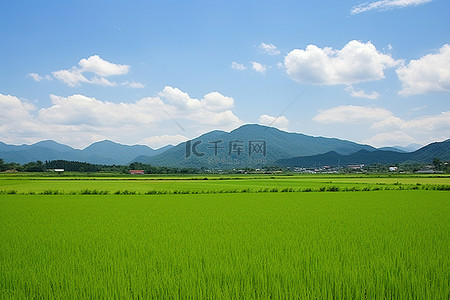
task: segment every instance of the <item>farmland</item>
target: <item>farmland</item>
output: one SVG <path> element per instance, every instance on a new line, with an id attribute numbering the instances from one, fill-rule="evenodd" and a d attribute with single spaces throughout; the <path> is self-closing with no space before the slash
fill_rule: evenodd
<path id="1" fill-rule="evenodd" d="M 6 194 L 10 193 L 19 194 L 100 194 L 129 193 L 136 194 L 213 193 L 242 192 L 317 191 L 325 191 L 330 188 L 344 191 L 414 189 L 450 189 L 450 176 L 401 176 L 341 175 L 296 175 L 292 176 L 262 175 L 245 175 L 165 176 L 152 175 L 140 176 L 81 176 L 77 174 L 72 176 L 53 176 L 45 177 L 36 175 L 32 176 L 8 175 L 0 176 L 0 193 Z"/>
<path id="2" fill-rule="evenodd" d="M 449 294 L 450 204 L 448 189 L 449 177 L 407 176 L 265 176 L 109 177 L 48 177 L 7 175 L 0 178 L 0 266 L 0 298 L 282 298 L 392 298 L 447 299 Z M 128 190 L 128 195 L 116 192 Z M 83 194 L 87 190 L 98 193 Z"/>

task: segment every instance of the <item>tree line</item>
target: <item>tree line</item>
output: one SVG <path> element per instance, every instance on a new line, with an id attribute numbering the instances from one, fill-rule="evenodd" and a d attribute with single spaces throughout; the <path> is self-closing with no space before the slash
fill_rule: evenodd
<path id="1" fill-rule="evenodd" d="M 129 174 L 130 170 L 143 170 L 147 174 L 197 174 L 211 172 L 204 167 L 200 168 L 186 168 L 164 167 L 159 167 L 139 162 L 134 162 L 128 165 L 103 165 L 74 161 L 58 160 L 41 162 L 43 161 L 30 162 L 22 165 L 18 163 L 5 163 L 3 159 L 0 159 L 0 172 L 8 171 L 31 172 L 45 172 L 57 169 L 62 169 L 69 172 L 96 173 L 99 172 L 108 173 Z M 387 173 L 389 170 L 389 166 L 398 166 L 400 171 L 413 173 L 423 168 L 425 164 L 421 163 L 411 163 L 409 164 L 396 164 L 390 165 L 376 164 L 364 166 L 364 170 L 370 173 Z M 442 161 L 436 158 L 432 162 L 433 169 L 445 173 L 450 173 L 450 166 L 448 161 Z M 289 171 L 291 170 L 274 166 L 270 167 L 268 166 L 261 169 L 268 172 L 281 171 Z M 255 172 L 255 168 L 245 168 L 238 170 L 228 170 L 227 173 L 244 173 Z M 343 168 L 339 172 L 351 172 Z"/>
<path id="2" fill-rule="evenodd" d="M 201 173 L 202 169 L 190 168 L 183 168 L 161 167 L 154 166 L 138 162 L 135 162 L 128 165 L 102 165 L 83 162 L 60 160 L 49 161 L 41 162 L 43 161 L 30 162 L 22 165 L 17 163 L 6 163 L 0 158 L 0 172 L 11 170 L 23 172 L 45 172 L 57 169 L 64 169 L 64 171 L 93 173 L 97 172 L 112 173 L 121 173 L 128 174 L 130 170 L 144 170 L 146 174 L 178 174 L 176 173 L 184 174 Z"/>

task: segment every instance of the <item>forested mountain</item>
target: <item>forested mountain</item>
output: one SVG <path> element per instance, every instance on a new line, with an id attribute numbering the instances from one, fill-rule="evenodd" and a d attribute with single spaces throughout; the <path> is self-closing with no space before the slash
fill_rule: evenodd
<path id="1" fill-rule="evenodd" d="M 450 139 L 445 141 L 433 143 L 419 149 L 413 152 L 407 153 L 405 152 L 387 151 L 380 150 L 372 151 L 361 150 L 355 153 L 347 155 L 343 155 L 332 151 L 322 154 L 310 156 L 304 156 L 287 159 L 282 159 L 275 162 L 276 165 L 287 167 L 312 167 L 328 165 L 329 166 L 344 166 L 350 164 L 391 164 L 412 162 L 417 163 L 426 163 L 431 164 L 435 158 L 442 160 L 450 160 Z"/>
<path id="2" fill-rule="evenodd" d="M 84 162 L 93 164 L 112 165 L 124 165 L 133 162 L 139 162 L 159 167 L 194 168 L 222 168 L 227 169 L 249 167 L 258 167 L 279 165 L 286 166 L 310 167 L 318 165 L 341 165 L 357 163 L 370 164 L 377 163 L 386 164 L 406 162 L 418 162 L 431 163 L 434 158 L 449 160 L 449 140 L 431 144 L 413 152 L 405 152 L 397 148 L 386 147 L 381 150 L 365 145 L 349 141 L 333 138 L 317 137 L 296 133 L 287 132 L 271 127 L 253 124 L 247 124 L 229 132 L 217 130 L 206 133 L 189 141 L 181 143 L 176 146 L 168 146 L 155 150 L 147 146 L 141 145 L 128 146 L 106 140 L 94 143 L 82 150 L 72 148 L 51 140 L 43 141 L 30 145 L 9 145 L 0 142 L 0 158 L 7 162 L 14 162 L 22 164 L 30 162 L 60 160 Z"/>
<path id="3" fill-rule="evenodd" d="M 7 162 L 14 162 L 22 164 L 35 161 L 45 161 L 58 160 L 77 161 L 98 164 L 128 164 L 137 157 L 142 155 L 151 156 L 156 155 L 172 147 L 168 146 L 155 150 L 147 146 L 141 145 L 136 145 L 132 146 L 124 145 L 107 140 L 94 143 L 82 150 L 76 149 L 56 142 L 51 140 L 39 142 L 31 145 L 19 145 L 21 146 L 10 145 L 0 142 L 0 158 Z"/>
<path id="4" fill-rule="evenodd" d="M 140 156 L 135 160 L 159 166 L 194 167 L 208 167 L 231 168 L 250 167 L 272 165 L 277 159 L 288 158 L 299 156 L 320 154 L 330 151 L 334 151 L 341 154 L 350 154 L 360 150 L 375 151 L 373 147 L 335 138 L 314 137 L 298 133 L 289 133 L 275 128 L 253 124 L 246 124 L 230 132 L 218 131 L 213 131 L 198 137 L 190 141 L 182 143 L 158 155 L 151 157 Z"/>

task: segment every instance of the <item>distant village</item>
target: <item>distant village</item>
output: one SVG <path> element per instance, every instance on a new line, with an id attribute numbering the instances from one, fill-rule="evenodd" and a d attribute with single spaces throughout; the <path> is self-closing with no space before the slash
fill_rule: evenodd
<path id="1" fill-rule="evenodd" d="M 110 173 L 136 175 L 157 174 L 282 174 L 314 174 L 365 173 L 430 174 L 439 174 L 450 173 L 449 162 L 435 159 L 432 164 L 422 164 L 418 163 L 408 164 L 370 164 L 372 165 L 358 163 L 341 166 L 330 166 L 326 165 L 311 167 L 290 167 L 268 166 L 258 168 L 250 167 L 243 168 L 221 167 L 182 168 L 168 167 L 158 167 L 137 162 L 126 165 L 100 165 L 81 162 L 66 161 L 62 160 L 46 162 L 32 162 L 21 165 L 17 163 L 6 163 L 0 158 L 0 172 L 10 173 L 23 172 L 48 172 L 57 174 L 61 174 L 69 172 L 94 173 Z"/>

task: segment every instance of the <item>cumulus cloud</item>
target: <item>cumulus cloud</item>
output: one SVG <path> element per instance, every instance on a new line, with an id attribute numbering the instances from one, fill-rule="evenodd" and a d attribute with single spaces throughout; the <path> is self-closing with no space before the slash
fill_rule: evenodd
<path id="1" fill-rule="evenodd" d="M 217 92 L 213 92 L 203 96 L 205 97 L 201 100 L 201 104 L 208 110 L 213 111 L 221 111 L 231 109 L 234 105 L 234 100 L 233 98 L 224 96 Z"/>
<path id="2" fill-rule="evenodd" d="M 131 81 L 125 81 L 120 84 L 120 85 L 125 87 L 134 88 L 144 88 L 145 86 L 145 85 L 139 82 Z"/>
<path id="3" fill-rule="evenodd" d="M 277 47 L 273 44 L 269 43 L 267 44 L 263 42 L 263 43 L 260 44 L 258 48 L 263 52 L 268 54 L 271 55 L 279 55 L 280 53 L 280 52 Z"/>
<path id="4" fill-rule="evenodd" d="M 84 58 L 79 61 L 79 67 L 75 66 L 70 69 L 65 69 L 52 72 L 52 75 L 57 79 L 71 87 L 79 86 L 83 83 L 112 87 L 115 86 L 125 86 L 133 88 L 143 88 L 144 84 L 133 81 L 125 81 L 120 83 L 104 78 L 106 77 L 116 75 L 124 75 L 129 72 L 130 66 L 112 63 L 101 58 L 97 55 L 93 55 L 88 58 Z M 37 73 L 30 73 L 30 75 L 34 80 L 39 81 L 40 77 Z"/>
<path id="5" fill-rule="evenodd" d="M 450 45 L 446 44 L 440 48 L 439 53 L 435 54 L 428 54 L 417 60 L 412 60 L 407 64 L 402 66 L 396 70 L 398 76 L 402 84 L 402 90 L 400 91 L 400 95 L 407 96 L 432 92 L 450 92 Z"/>
<path id="6" fill-rule="evenodd" d="M 349 92 L 351 97 L 363 98 L 370 99 L 375 99 L 379 98 L 380 95 L 376 92 L 367 93 L 363 90 L 357 90 L 352 87 L 353 86 L 347 86 L 345 90 Z"/>
<path id="7" fill-rule="evenodd" d="M 252 64 L 252 68 L 253 70 L 262 74 L 265 74 L 266 70 L 266 66 L 265 66 L 258 62 L 251 62 Z"/>
<path id="8" fill-rule="evenodd" d="M 34 120 L 34 116 L 36 109 L 34 105 L 25 100 L 23 100 L 11 95 L 4 95 L 0 93 L 0 111 L 2 112 L 0 115 L 0 140 L 4 142 L 15 141 L 17 137 L 20 142 L 26 142 L 36 134 L 37 128 Z"/>
<path id="9" fill-rule="evenodd" d="M 364 143 L 366 143 L 372 145 L 376 147 L 391 146 L 409 145 L 416 142 L 416 140 L 412 137 L 404 132 L 399 130 L 396 131 L 380 133 L 379 133 L 370 138 L 365 140 Z"/>
<path id="10" fill-rule="evenodd" d="M 38 109 L 29 103 L 14 96 L 0 94 L 0 140 L 7 142 L 34 142 L 45 139 L 53 139 L 76 147 L 84 146 L 101 139 L 111 139 L 118 142 L 133 144 L 147 140 L 152 142 L 151 147 L 162 146 L 163 141 L 169 140 L 173 143 L 187 139 L 186 134 L 195 135 L 209 130 L 216 129 L 230 130 L 244 123 L 231 111 L 234 104 L 233 98 L 225 96 L 217 92 L 208 93 L 201 99 L 192 98 L 186 93 L 174 87 L 165 87 L 157 96 L 143 98 L 131 103 L 122 102 L 118 103 L 100 100 L 82 95 L 77 94 L 67 97 L 51 95 L 51 105 L 44 108 Z M 185 131 L 181 135 L 180 130 Z"/>
<path id="11" fill-rule="evenodd" d="M 236 62 L 232 62 L 231 67 L 232 69 L 239 70 L 244 70 L 247 68 L 244 65 Z"/>
<path id="12" fill-rule="evenodd" d="M 144 88 L 145 86 L 145 85 L 139 82 L 131 81 L 132 82 L 126 81 L 122 83 L 122 85 L 132 88 Z"/>
<path id="13" fill-rule="evenodd" d="M 443 130 L 450 130 L 450 111 L 446 111 L 437 115 L 420 117 L 412 120 L 405 121 L 400 118 L 392 116 L 388 118 L 374 123 L 371 127 L 372 129 L 385 130 L 391 129 L 414 130 L 440 131 Z"/>
<path id="14" fill-rule="evenodd" d="M 14 119 L 18 120 L 26 118 L 30 116 L 30 113 L 36 109 L 34 105 L 26 101 L 18 99 L 18 98 L 10 95 L 6 95 L 0 94 L 0 110 L 2 113 L 0 114 L 1 126 L 11 119 L 14 120 Z"/>
<path id="15" fill-rule="evenodd" d="M 121 75 L 129 73 L 130 65 L 125 65 L 115 64 L 102 59 L 97 55 L 93 55 L 88 58 L 84 58 L 80 60 L 79 64 L 84 71 L 88 72 L 92 72 L 98 75 L 102 76 Z"/>
<path id="16" fill-rule="evenodd" d="M 357 14 L 373 10 L 381 11 L 412 6 L 415 6 L 427 3 L 433 0 L 379 0 L 377 1 L 371 1 L 365 2 L 353 7 L 351 10 L 351 14 Z"/>
<path id="17" fill-rule="evenodd" d="M 38 82 L 43 80 L 47 80 L 49 81 L 53 79 L 48 75 L 42 76 L 36 73 L 29 73 L 28 76 L 31 77 L 34 81 Z"/>
<path id="18" fill-rule="evenodd" d="M 284 116 L 282 116 L 276 117 L 264 114 L 259 117 L 259 123 L 267 126 L 276 127 L 283 130 L 287 130 L 287 129 L 289 125 L 289 120 Z"/>
<path id="19" fill-rule="evenodd" d="M 52 107 L 40 109 L 37 118 L 53 124 L 74 125 L 103 126 L 109 126 L 120 125 L 130 123 L 130 120 L 136 124 L 144 125 L 153 123 L 160 120 L 160 116 L 152 113 L 153 109 L 150 107 L 159 105 L 159 100 L 151 98 L 144 98 L 134 103 L 115 103 L 99 100 L 78 94 L 67 97 L 62 97 L 51 94 Z"/>
<path id="20" fill-rule="evenodd" d="M 303 84 L 324 85 L 351 85 L 356 83 L 379 80 L 385 77 L 384 70 L 395 66 L 399 63 L 389 55 L 379 52 L 371 42 L 364 43 L 359 41 L 354 40 L 349 42 L 340 50 L 336 50 L 328 47 L 320 48 L 315 45 L 308 45 L 305 50 L 299 49 L 292 50 L 285 58 L 284 63 L 287 73 L 293 80 Z"/>
<path id="21" fill-rule="evenodd" d="M 162 92 L 158 92 L 158 96 L 167 100 L 169 104 L 173 105 L 180 109 L 190 110 L 201 109 L 201 104 L 199 100 L 191 97 L 186 93 L 177 88 L 174 88 L 169 86 L 165 86 Z"/>
<path id="22" fill-rule="evenodd" d="M 52 72 L 52 75 L 57 79 L 63 82 L 72 87 L 79 85 L 84 82 L 85 83 L 90 81 L 83 75 L 81 70 L 80 70 L 75 67 L 71 68 L 73 69 L 67 70 L 61 70 Z"/>
<path id="23" fill-rule="evenodd" d="M 186 141 L 190 139 L 189 138 L 179 134 L 175 134 L 177 135 L 165 135 L 153 136 L 142 140 L 137 144 L 143 144 L 148 145 L 153 148 L 155 149 L 168 145 L 178 145 L 178 144 Z"/>
<path id="24" fill-rule="evenodd" d="M 349 106 L 340 106 L 323 111 L 316 115 L 312 120 L 324 124 L 348 124 L 352 129 L 354 125 L 362 126 L 366 125 L 371 130 L 375 132 L 374 136 L 363 141 L 377 147 L 383 146 L 404 145 L 415 143 L 426 144 L 435 141 L 446 140 L 450 135 L 450 111 L 446 111 L 436 115 L 422 117 L 409 120 L 405 120 L 394 115 L 391 111 L 381 108 L 347 105 Z"/>
<path id="25" fill-rule="evenodd" d="M 118 84 L 107 79 L 102 77 L 95 76 L 95 77 L 88 81 L 89 83 L 104 86 L 117 86 Z"/>
<path id="26" fill-rule="evenodd" d="M 326 124 L 335 123 L 366 123 L 375 121 L 379 120 L 383 120 L 393 116 L 392 112 L 382 108 L 369 107 L 363 106 L 346 105 L 343 105 L 323 111 L 322 111 L 313 118 L 313 121 Z"/>

